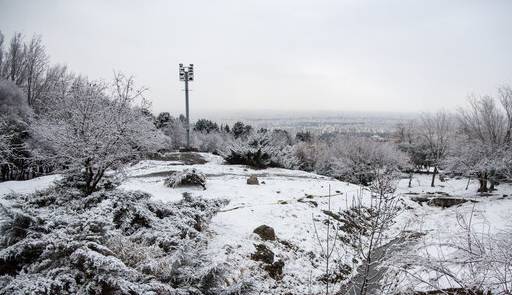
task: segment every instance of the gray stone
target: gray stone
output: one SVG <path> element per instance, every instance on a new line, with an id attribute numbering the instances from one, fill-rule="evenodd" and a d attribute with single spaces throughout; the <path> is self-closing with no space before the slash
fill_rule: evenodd
<path id="1" fill-rule="evenodd" d="M 256 175 L 251 175 L 247 180 L 247 184 L 250 185 L 259 185 L 259 181 Z"/>
<path id="2" fill-rule="evenodd" d="M 266 225 L 262 225 L 258 227 L 252 231 L 257 234 L 264 240 L 276 240 L 276 237 L 274 229 L 271 227 Z"/>

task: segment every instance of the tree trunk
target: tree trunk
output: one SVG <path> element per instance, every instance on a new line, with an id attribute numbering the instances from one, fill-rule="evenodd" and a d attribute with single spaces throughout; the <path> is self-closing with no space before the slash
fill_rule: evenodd
<path id="1" fill-rule="evenodd" d="M 487 172 L 482 172 L 480 173 L 479 174 L 479 180 L 480 186 L 478 190 L 478 192 L 482 193 L 487 192 L 488 192 L 487 183 Z"/>
<path id="2" fill-rule="evenodd" d="M 412 170 L 409 175 L 409 180 L 408 187 L 411 188 L 412 186 L 412 182 L 413 174 Z"/>
<path id="3" fill-rule="evenodd" d="M 489 191 L 491 192 L 495 190 L 496 190 L 495 187 L 496 182 L 495 179 L 495 171 L 493 168 L 490 172 L 489 178 L 490 188 L 489 186 Z"/>
<path id="4" fill-rule="evenodd" d="M 434 169 L 432 177 L 431 186 L 432 187 L 436 186 L 435 185 L 435 178 L 438 171 L 437 166 L 435 166 Z"/>

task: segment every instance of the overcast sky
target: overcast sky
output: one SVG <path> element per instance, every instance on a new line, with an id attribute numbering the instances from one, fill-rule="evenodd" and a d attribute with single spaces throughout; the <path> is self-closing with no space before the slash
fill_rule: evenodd
<path id="1" fill-rule="evenodd" d="M 153 104 L 153 111 L 180 112 L 184 107 L 182 87 L 177 72 L 178 63 L 195 63 L 196 79 L 192 84 L 191 107 L 197 111 L 253 110 L 428 111 L 442 107 L 453 108 L 464 103 L 468 94 L 493 94 L 500 85 L 512 83 L 512 1 L 434 1 L 372 1 L 274 0 L 90 1 L 49 1 L 0 0 L 0 30 L 9 38 L 13 32 L 21 32 L 28 36 L 40 33 L 53 63 L 66 63 L 73 71 L 95 78 L 110 78 L 114 69 L 134 75 L 139 83 L 149 88 L 148 96 Z"/>

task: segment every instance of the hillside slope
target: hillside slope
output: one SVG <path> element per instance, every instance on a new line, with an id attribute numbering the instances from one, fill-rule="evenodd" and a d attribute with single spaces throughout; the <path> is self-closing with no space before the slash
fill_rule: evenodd
<path id="1" fill-rule="evenodd" d="M 208 251 L 212 261 L 228 270 L 228 280 L 232 283 L 243 281 L 253 282 L 257 291 L 263 294 L 312 294 L 320 293 L 324 286 L 322 279 L 326 263 L 321 254 L 326 241 L 325 222 L 330 199 L 331 212 L 340 212 L 349 208 L 356 202 L 367 204 L 372 201 L 369 192 L 356 185 L 346 183 L 312 173 L 275 168 L 258 170 L 236 165 L 224 165 L 222 158 L 209 154 L 197 153 L 194 157 L 181 159 L 179 154 L 176 159 L 165 161 L 142 161 L 126 169 L 121 188 L 127 190 L 140 190 L 152 194 L 154 199 L 164 202 L 179 201 L 185 193 L 206 198 L 229 200 L 229 204 L 213 218 L 209 230 L 210 241 Z M 431 189 L 428 175 L 416 175 L 410 189 L 406 178 L 400 181 L 397 192 L 402 195 L 401 210 L 392 228 L 386 232 L 385 239 L 392 240 L 403 230 L 425 233 L 427 241 L 448 238 L 457 228 L 456 212 L 475 212 L 475 222 L 485 223 L 491 231 L 500 231 L 509 225 L 512 206 L 512 197 L 502 197 L 512 191 L 510 185 L 501 185 L 494 195 L 483 197 L 474 195 L 476 184 L 471 183 L 469 189 L 465 190 L 466 180 L 450 179 Z M 333 283 L 339 286 L 356 273 L 357 266 L 362 262 L 355 259 L 353 249 L 338 241 L 332 260 L 345 268 L 336 270 L 339 275 Z M 194 169 L 207 175 L 206 191 L 199 187 L 168 188 L 164 186 L 164 179 L 173 171 L 180 171 L 185 169 Z M 418 203 L 410 199 L 420 196 L 428 196 L 430 193 L 475 199 L 476 203 L 468 202 L 445 209 Z M 59 177 L 49 176 L 28 181 L 0 183 L 0 195 L 12 192 L 26 193 L 46 186 Z M 282 261 L 284 265 L 271 264 L 251 259 L 257 244 L 261 244 L 274 253 L 274 262 Z M 252 230 L 266 224 L 274 229 L 277 239 L 264 241 Z M 245 182 L 250 175 L 257 175 L 260 185 L 249 185 Z M 282 275 L 276 275 L 276 268 L 282 267 Z"/>

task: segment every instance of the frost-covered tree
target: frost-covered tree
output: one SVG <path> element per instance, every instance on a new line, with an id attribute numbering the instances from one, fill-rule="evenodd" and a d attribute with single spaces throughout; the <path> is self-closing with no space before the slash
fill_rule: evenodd
<path id="1" fill-rule="evenodd" d="M 111 168 L 117 168 L 122 164 L 137 157 L 144 153 L 154 151 L 159 148 L 162 141 L 162 136 L 143 112 L 145 102 L 142 96 L 143 90 L 135 88 L 133 78 L 117 74 L 111 86 L 100 82 L 91 82 L 83 78 L 76 78 L 69 93 L 62 102 L 61 106 L 45 117 L 40 119 L 32 128 L 35 138 L 40 142 L 52 148 L 52 157 L 70 172 L 82 174 L 83 179 L 83 190 L 89 194 L 94 191 L 107 170 Z"/>
<path id="2" fill-rule="evenodd" d="M 27 148 L 26 141 L 28 137 L 28 131 L 30 119 L 32 115 L 32 111 L 28 105 L 24 95 L 22 91 L 14 82 L 0 78 L 0 122 L 1 146 L 2 160 L 0 166 L 0 179 L 5 180 L 23 178 L 25 170 L 30 164 L 30 152 Z"/>
<path id="3" fill-rule="evenodd" d="M 204 132 L 194 132 L 192 137 L 194 145 L 199 151 L 204 152 L 212 152 L 210 153 L 220 154 L 227 149 L 228 146 L 232 145 L 234 138 L 230 133 L 220 132 L 202 133 Z"/>
<path id="4" fill-rule="evenodd" d="M 424 144 L 423 146 L 427 148 L 428 153 L 427 153 L 429 162 L 434 169 L 433 171 L 431 185 L 433 188 L 435 185 L 435 178 L 438 172 L 438 168 L 441 162 L 445 160 L 448 152 L 450 141 L 453 136 L 452 127 L 453 123 L 449 114 L 443 111 L 441 111 L 434 114 L 423 114 L 421 117 L 421 123 L 419 131 L 420 137 Z"/>
<path id="5" fill-rule="evenodd" d="M 155 126 L 160 129 L 161 128 L 163 128 L 169 125 L 173 120 L 173 119 L 169 112 L 162 112 L 158 114 L 158 115 L 155 119 Z"/>
<path id="6" fill-rule="evenodd" d="M 199 119 L 194 125 L 193 131 L 208 133 L 215 132 L 219 132 L 219 128 L 217 124 L 217 123 L 207 119 Z"/>
<path id="7" fill-rule="evenodd" d="M 500 89 L 500 100 L 487 96 L 470 98 L 468 107 L 459 110 L 458 119 L 460 128 L 458 144 L 456 148 L 452 149 L 451 157 L 449 162 L 454 171 L 458 171 L 466 173 L 471 172 L 478 178 L 480 183 L 479 192 L 486 192 L 490 189 L 493 191 L 497 175 L 505 176 L 509 166 L 506 156 L 512 151 L 512 114 L 512 90 L 508 87 L 504 87 Z M 486 186 L 490 181 L 490 187 Z"/>
<path id="8" fill-rule="evenodd" d="M 157 117 L 155 121 L 155 126 L 163 132 L 167 136 L 168 136 L 171 142 L 171 148 L 176 149 L 180 149 L 186 145 L 186 119 L 180 114 L 179 118 L 175 118 L 167 112 L 161 112 Z M 194 139 L 192 136 L 192 140 Z"/>
<path id="9" fill-rule="evenodd" d="M 25 58 L 23 35 L 20 33 L 15 33 L 11 39 L 6 49 L 4 49 L 2 67 L 0 71 L 1 76 L 14 82 L 16 85 L 21 86 L 24 81 L 26 77 Z"/>
<path id="10" fill-rule="evenodd" d="M 233 125 L 232 130 L 231 130 L 235 138 L 243 137 L 247 137 L 251 132 L 252 130 L 252 126 L 244 124 L 243 122 L 237 122 Z"/>
<path id="11" fill-rule="evenodd" d="M 48 59 L 40 36 L 34 36 L 29 43 L 25 45 L 26 63 L 26 82 L 24 83 L 24 87 L 26 91 L 27 99 L 29 105 L 33 105 L 37 99 L 38 100 L 42 90 L 41 88 L 44 87 L 44 73 L 46 72 Z"/>
<path id="12" fill-rule="evenodd" d="M 67 95 L 71 88 L 72 83 L 75 79 L 75 75 L 69 72 L 66 66 L 56 65 L 48 68 L 40 79 L 37 86 L 34 90 L 33 98 L 31 100 L 31 106 L 36 114 L 44 117 L 47 113 L 53 112 L 53 109 L 60 106 L 62 101 Z"/>
<path id="13" fill-rule="evenodd" d="M 44 85 L 44 78 L 48 65 L 48 58 L 40 36 L 34 35 L 27 43 L 21 33 L 16 33 L 11 39 L 8 48 L 4 50 L 0 46 L 0 55 L 2 55 L 0 66 L 0 76 L 12 81 L 24 90 L 28 104 L 31 105 L 38 99 Z"/>

